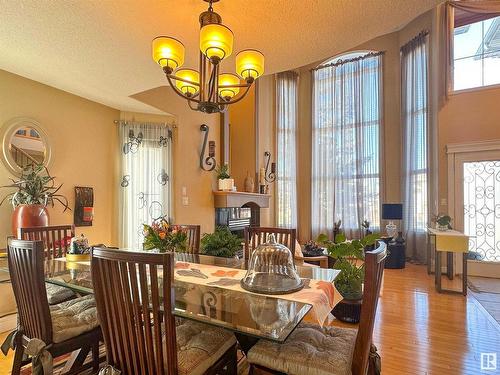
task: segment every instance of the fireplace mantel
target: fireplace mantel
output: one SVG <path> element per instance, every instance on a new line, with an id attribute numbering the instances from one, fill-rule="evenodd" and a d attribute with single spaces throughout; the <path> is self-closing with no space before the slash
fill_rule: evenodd
<path id="1" fill-rule="evenodd" d="M 222 191 L 213 191 L 214 199 L 214 204 L 215 208 L 241 207 L 248 203 L 253 203 L 262 208 L 269 208 L 271 195 L 267 194 L 250 193 L 244 192 Z"/>

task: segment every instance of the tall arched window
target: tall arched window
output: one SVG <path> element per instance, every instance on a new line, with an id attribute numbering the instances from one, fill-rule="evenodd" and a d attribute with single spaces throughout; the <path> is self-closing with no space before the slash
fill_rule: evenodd
<path id="1" fill-rule="evenodd" d="M 379 229 L 380 185 L 380 142 L 382 114 L 382 53 L 370 51 L 357 51 L 333 58 L 313 70 L 313 96 L 312 215 L 312 226 L 313 238 L 320 233 L 332 233 L 335 221 L 341 220 L 343 228 L 348 236 L 357 236 L 362 229 L 361 224 L 364 220 L 369 221 L 372 228 Z"/>

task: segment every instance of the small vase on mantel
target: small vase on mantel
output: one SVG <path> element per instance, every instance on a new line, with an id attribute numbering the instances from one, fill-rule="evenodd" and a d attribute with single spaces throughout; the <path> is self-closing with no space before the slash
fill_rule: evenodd
<path id="1" fill-rule="evenodd" d="M 255 185 L 254 180 L 251 176 L 249 172 L 247 170 L 247 175 L 244 181 L 244 188 L 245 192 L 253 193 L 255 188 Z"/>

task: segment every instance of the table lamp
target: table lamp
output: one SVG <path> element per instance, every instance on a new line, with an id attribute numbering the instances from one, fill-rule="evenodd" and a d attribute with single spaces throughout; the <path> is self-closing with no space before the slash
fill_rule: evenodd
<path id="1" fill-rule="evenodd" d="M 395 237 L 397 233 L 397 226 L 393 222 L 393 220 L 402 220 L 403 216 L 403 207 L 401 203 L 397 204 L 382 204 L 382 220 L 389 220 L 389 222 L 386 226 L 386 231 L 388 236 Z"/>

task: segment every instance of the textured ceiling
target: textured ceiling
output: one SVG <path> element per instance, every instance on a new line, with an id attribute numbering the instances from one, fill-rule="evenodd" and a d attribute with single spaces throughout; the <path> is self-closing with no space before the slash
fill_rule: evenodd
<path id="1" fill-rule="evenodd" d="M 186 66 L 196 68 L 198 59 L 198 14 L 206 9 L 206 3 L 200 0 L 71 0 L 0 0 L 0 68 L 122 110 L 153 112 L 159 111 L 131 98 L 134 94 L 165 85 L 165 80 L 160 68 L 151 60 L 150 41 L 157 35 L 171 35 L 181 40 L 186 46 Z M 223 22 L 233 30 L 235 37 L 234 52 L 250 47 L 261 50 L 266 55 L 266 74 L 302 66 L 331 56 L 380 35 L 397 30 L 418 15 L 438 4 L 441 0 L 222 0 L 213 6 L 223 18 Z M 234 55 L 223 63 L 223 71 L 234 71 Z"/>

